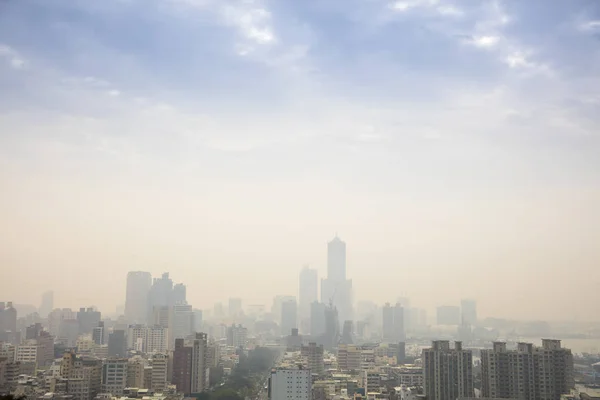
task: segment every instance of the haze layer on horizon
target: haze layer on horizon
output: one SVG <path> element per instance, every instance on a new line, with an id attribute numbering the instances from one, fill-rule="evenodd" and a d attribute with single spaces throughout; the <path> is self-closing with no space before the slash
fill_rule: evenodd
<path id="1" fill-rule="evenodd" d="M 269 305 L 274 294 L 297 294 L 298 271 L 308 263 L 325 277 L 326 243 L 336 232 L 348 243 L 348 276 L 354 280 L 355 298 L 384 303 L 406 294 L 418 308 L 457 303 L 461 297 L 477 298 L 481 316 L 541 319 L 596 319 L 600 279 L 600 2 L 588 0 L 469 1 L 423 0 L 103 0 L 11 0 L 0 2 L 0 300 L 38 305 L 42 291 L 54 289 L 57 307 L 97 306 L 108 313 L 124 301 L 126 271 L 170 272 L 173 280 L 187 284 L 189 302 L 200 309 L 234 296 Z"/>

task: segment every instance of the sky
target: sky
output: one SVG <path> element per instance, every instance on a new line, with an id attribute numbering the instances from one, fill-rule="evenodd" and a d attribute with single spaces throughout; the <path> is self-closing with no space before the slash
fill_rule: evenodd
<path id="1" fill-rule="evenodd" d="M 338 234 L 348 245 L 348 276 L 352 278 L 356 299 L 383 303 L 407 295 L 415 306 L 432 310 L 438 304 L 456 304 L 465 297 L 478 299 L 479 315 L 510 318 L 596 320 L 600 291 L 600 2 L 595 0 L 156 0 L 0 0 L 0 300 L 39 305 L 42 291 L 54 289 L 56 307 L 96 306 L 108 313 L 124 302 L 126 271 L 170 272 L 173 280 L 187 284 L 189 302 L 200 309 L 231 297 L 243 297 L 246 304 L 270 304 L 276 294 L 297 294 L 298 272 L 307 263 L 326 277 L 326 242 Z"/>

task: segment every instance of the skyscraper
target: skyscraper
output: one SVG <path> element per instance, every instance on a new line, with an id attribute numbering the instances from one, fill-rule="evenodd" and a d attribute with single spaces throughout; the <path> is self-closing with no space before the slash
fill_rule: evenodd
<path id="1" fill-rule="evenodd" d="M 54 295 L 53 291 L 48 291 L 44 293 L 43 293 L 40 307 L 39 308 L 38 312 L 41 318 L 45 318 L 49 316 L 47 315 L 53 310 L 54 306 Z"/>
<path id="2" fill-rule="evenodd" d="M 471 299 L 461 299 L 461 324 L 474 325 L 477 321 L 477 310 L 476 301 Z"/>
<path id="3" fill-rule="evenodd" d="M 424 392 L 428 400 L 455 400 L 458 398 L 469 398 L 474 397 L 472 365 L 472 352 L 469 350 L 462 350 L 462 342 L 455 342 L 455 348 L 451 349 L 448 341 L 443 340 L 441 341 L 433 341 L 431 348 L 422 350 L 424 386 L 423 384 Z"/>
<path id="4" fill-rule="evenodd" d="M 191 305 L 185 304 L 177 304 L 172 306 L 171 311 L 171 315 L 169 327 L 169 336 L 170 348 L 172 349 L 177 338 L 185 338 L 193 334 L 195 325 L 194 322 L 194 313 Z"/>
<path id="5" fill-rule="evenodd" d="M 240 298 L 229 298 L 228 305 L 228 312 L 230 317 L 238 317 L 241 315 L 242 311 L 242 299 Z"/>
<path id="6" fill-rule="evenodd" d="M 195 338 L 192 343 L 192 354 L 191 377 L 191 393 L 198 393 L 202 392 L 208 388 L 209 382 L 208 348 L 207 334 L 203 333 L 196 333 Z"/>
<path id="7" fill-rule="evenodd" d="M 310 319 L 310 308 L 312 303 L 318 300 L 318 274 L 316 269 L 312 269 L 305 266 L 301 271 L 299 277 L 299 314 L 301 320 Z"/>
<path id="8" fill-rule="evenodd" d="M 178 304 L 187 303 L 187 293 L 186 286 L 181 283 L 173 285 L 173 290 L 170 298 L 169 300 L 169 304 L 172 305 Z"/>
<path id="9" fill-rule="evenodd" d="M 325 304 L 316 301 L 311 303 L 310 314 L 310 334 L 313 338 L 317 338 L 325 333 L 325 311 L 326 307 Z"/>
<path id="10" fill-rule="evenodd" d="M 290 335 L 293 329 L 297 328 L 297 304 L 295 299 L 291 300 L 284 301 L 281 306 L 281 333 L 284 337 Z"/>
<path id="11" fill-rule="evenodd" d="M 332 241 L 328 243 L 328 274 L 327 278 L 321 281 L 321 301 L 326 304 L 331 303 L 337 310 L 340 321 L 353 320 L 352 293 L 352 280 L 346 279 L 346 243 L 341 240 L 336 236 Z"/>
<path id="12" fill-rule="evenodd" d="M 98 324 L 101 320 L 101 312 L 97 311 L 92 308 L 81 308 L 77 314 L 77 319 L 79 326 L 79 335 L 92 333 L 93 329 L 98 326 Z"/>
<path id="13" fill-rule="evenodd" d="M 146 323 L 148 320 L 148 295 L 152 281 L 151 275 L 149 272 L 137 271 L 130 271 L 127 276 L 125 316 L 129 323 Z"/>
<path id="14" fill-rule="evenodd" d="M 147 314 L 148 319 L 152 318 L 156 307 L 167 307 L 173 303 L 171 303 L 173 288 L 173 281 L 169 277 L 169 273 L 163 273 L 161 278 L 154 278 L 152 284 L 148 293 Z"/>
<path id="15" fill-rule="evenodd" d="M 399 303 L 392 307 L 388 302 L 382 308 L 382 322 L 383 340 L 392 343 L 403 341 L 405 339 L 404 320 L 404 309 Z"/>

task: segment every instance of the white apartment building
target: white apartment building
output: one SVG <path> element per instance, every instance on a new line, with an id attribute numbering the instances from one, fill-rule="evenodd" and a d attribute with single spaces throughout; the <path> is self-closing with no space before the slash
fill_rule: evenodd
<path id="1" fill-rule="evenodd" d="M 310 400 L 312 397 L 312 387 L 311 374 L 310 370 L 301 368 L 278 368 L 273 370 L 272 370 L 269 382 L 270 388 L 270 400 Z"/>
<path id="2" fill-rule="evenodd" d="M 168 356 L 165 354 L 155 353 L 152 357 L 151 364 L 152 368 L 151 389 L 158 393 L 162 392 L 166 388 L 168 377 Z"/>
<path id="3" fill-rule="evenodd" d="M 150 353 L 166 353 L 168 349 L 168 328 L 159 325 L 155 325 L 147 328 L 146 342 L 145 347 L 145 352 Z"/>
<path id="4" fill-rule="evenodd" d="M 102 391 L 106 393 L 110 393 L 114 396 L 122 396 L 124 388 L 127 386 L 128 364 L 128 359 L 109 358 L 104 363 L 102 369 Z"/>
<path id="5" fill-rule="evenodd" d="M 148 328 L 144 325 L 129 325 L 128 329 L 127 338 L 127 343 L 128 349 L 132 349 L 141 352 L 146 352 L 145 346 L 147 338 L 147 332 Z"/>

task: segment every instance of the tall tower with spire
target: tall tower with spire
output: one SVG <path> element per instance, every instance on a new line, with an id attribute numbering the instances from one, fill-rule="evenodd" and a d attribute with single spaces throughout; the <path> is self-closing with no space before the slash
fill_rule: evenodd
<path id="1" fill-rule="evenodd" d="M 346 278 L 346 243 L 337 236 L 327 244 L 327 278 L 321 280 L 321 301 L 336 308 L 338 313 L 338 318 L 340 323 L 353 320 L 352 297 L 352 281 Z"/>

